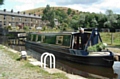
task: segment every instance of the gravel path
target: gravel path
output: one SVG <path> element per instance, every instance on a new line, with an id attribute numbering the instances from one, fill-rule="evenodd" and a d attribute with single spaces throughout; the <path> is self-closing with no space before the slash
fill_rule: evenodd
<path id="1" fill-rule="evenodd" d="M 5 51 L 0 49 L 0 79 L 52 79 L 52 77 L 50 76 L 43 76 L 41 73 L 34 70 L 32 70 L 28 68 L 24 67 L 24 63 L 20 61 L 17 61 L 11 58 L 8 54 L 7 54 L 3 52 Z"/>
<path id="2" fill-rule="evenodd" d="M 28 69 L 23 68 L 21 67 L 22 65 L 23 64 L 18 61 L 15 61 L 8 56 L 7 54 L 3 53 L 4 52 L 0 50 L 0 79 L 45 79 L 41 77 L 43 76 L 42 75 L 33 71 L 32 71 Z"/>
<path id="3" fill-rule="evenodd" d="M 108 47 L 109 50 L 115 53 L 119 53 L 120 55 L 120 47 Z"/>
<path id="4" fill-rule="evenodd" d="M 0 79 L 68 79 L 66 78 L 62 78 L 61 76 L 57 77 L 52 75 L 53 74 L 49 75 L 51 74 L 44 74 L 43 76 L 41 72 L 43 72 L 39 70 L 39 71 L 36 69 L 31 69 L 28 67 L 23 66 L 25 65 L 24 60 L 23 62 L 21 61 L 16 61 L 16 60 L 11 58 L 11 56 L 10 56 L 6 53 L 4 52 L 10 51 L 16 53 L 17 53 L 19 52 L 12 49 L 5 47 L 3 48 L 5 49 L 1 49 L 0 47 Z M 86 79 L 86 78 L 76 75 L 75 75 L 64 73 L 68 78 L 69 79 Z M 47 72 L 49 70 L 48 68 Z M 8 51 L 3 51 L 6 50 Z M 53 69 L 52 72 L 54 71 Z M 1 44 L 0 46 L 1 48 Z"/>

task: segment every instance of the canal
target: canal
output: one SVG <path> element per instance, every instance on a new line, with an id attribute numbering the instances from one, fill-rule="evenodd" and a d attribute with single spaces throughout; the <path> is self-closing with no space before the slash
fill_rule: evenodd
<path id="1" fill-rule="evenodd" d="M 113 66 L 112 68 L 100 67 L 96 66 L 92 66 L 77 64 L 72 62 L 72 63 L 68 61 L 59 60 L 55 60 L 57 61 L 56 64 L 56 68 L 57 68 L 64 71 L 68 73 L 82 76 L 86 78 L 95 79 L 120 79 L 120 63 L 119 61 L 115 61 Z M 11 45 L 10 47 L 16 50 L 20 51 L 25 50 L 27 51 L 27 54 L 39 60 L 40 60 L 40 54 L 34 51 L 30 50 L 26 50 L 25 48 L 24 46 L 17 46 Z"/>

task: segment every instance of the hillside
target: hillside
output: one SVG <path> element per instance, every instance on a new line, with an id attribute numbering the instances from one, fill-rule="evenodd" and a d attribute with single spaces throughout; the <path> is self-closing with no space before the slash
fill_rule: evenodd
<path id="1" fill-rule="evenodd" d="M 48 4 L 46 7 L 42 7 L 38 8 L 25 11 L 23 12 L 34 14 L 43 16 L 42 17 L 42 21 L 47 21 L 49 22 L 42 26 L 52 27 L 50 28 L 52 28 L 56 27 L 62 30 L 67 30 L 68 28 L 72 28 L 72 29 L 76 30 L 80 27 L 89 28 L 93 27 L 91 28 L 106 28 L 113 29 L 117 28 L 115 29 L 120 29 L 120 15 L 117 15 L 112 12 L 112 10 L 107 10 L 107 12 L 109 15 L 104 14 L 100 13 L 96 13 L 84 12 L 80 11 L 65 7 L 50 7 Z M 56 26 L 54 20 L 54 19 L 57 19 Z M 110 17 L 112 18 L 109 18 Z"/>
<path id="2" fill-rule="evenodd" d="M 24 12 L 34 14 L 38 14 L 42 15 L 43 13 L 43 9 L 44 11 L 45 7 L 39 7 L 41 8 L 37 8 L 29 10 L 24 11 Z M 80 11 L 76 10 L 70 8 L 64 7 L 49 7 L 55 10 L 59 10 L 57 9 L 62 10 L 65 12 L 67 12 L 68 9 L 70 9 L 76 13 L 80 13 L 78 12 Z"/>

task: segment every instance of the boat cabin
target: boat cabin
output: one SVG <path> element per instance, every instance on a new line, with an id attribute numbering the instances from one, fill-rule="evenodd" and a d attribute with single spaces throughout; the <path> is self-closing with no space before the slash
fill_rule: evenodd
<path id="1" fill-rule="evenodd" d="M 102 42 L 100 35 L 97 28 L 95 29 L 93 29 L 92 32 L 76 33 L 72 34 L 72 41 L 71 48 L 74 49 L 80 49 L 85 50 L 88 48 L 86 47 L 92 46 L 99 43 L 100 42 Z"/>
<path id="2" fill-rule="evenodd" d="M 29 41 L 33 41 L 37 43 L 51 44 L 54 45 L 63 46 L 67 48 L 81 50 L 86 50 L 88 46 L 91 46 L 96 44 L 100 41 L 101 43 L 102 41 L 99 34 L 98 29 L 93 29 L 92 32 L 86 32 L 82 33 L 78 32 L 67 33 L 69 32 L 59 33 L 30 33 L 26 36 L 28 36 L 27 39 Z"/>

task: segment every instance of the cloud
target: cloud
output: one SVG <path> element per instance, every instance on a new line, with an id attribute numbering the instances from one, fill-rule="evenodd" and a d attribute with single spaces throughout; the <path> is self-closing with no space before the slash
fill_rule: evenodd
<path id="1" fill-rule="evenodd" d="M 5 7 L 7 7 L 11 9 L 11 8 L 15 10 L 13 11 L 21 11 L 37 8 L 42 7 L 46 7 L 47 4 L 51 6 L 51 7 L 54 6 L 60 6 L 72 8 L 80 11 L 89 12 L 94 12 L 98 13 L 100 12 L 105 13 L 105 11 L 109 9 L 113 11 L 115 13 L 120 13 L 119 9 L 120 7 L 120 0 L 5 0 Z"/>
<path id="2" fill-rule="evenodd" d="M 91 12 L 100 13 L 100 12 L 104 13 L 104 10 L 100 9 L 98 6 L 92 5 L 91 6 L 91 7 L 83 5 L 79 4 L 81 5 L 73 4 L 75 5 L 70 6 L 72 5 L 65 6 L 76 10 L 77 10 L 85 12 L 88 12 L 93 13 Z"/>
<path id="3" fill-rule="evenodd" d="M 100 13 L 100 12 L 104 13 L 107 11 L 105 10 L 109 10 L 108 9 L 113 11 L 115 13 L 120 13 L 119 9 L 120 7 L 120 5 L 116 5 L 119 4 L 120 4 L 120 1 L 118 0 L 113 0 L 115 1 L 111 0 L 102 0 L 98 1 L 94 2 L 96 1 L 93 2 L 92 0 L 93 3 L 87 5 L 87 3 L 85 4 L 76 4 L 70 5 L 66 5 L 66 7 L 68 7 L 81 11 L 87 12 L 91 12 Z"/>
<path id="4" fill-rule="evenodd" d="M 53 0 L 54 2 L 56 2 L 57 5 L 71 5 L 71 4 L 92 4 L 96 2 L 101 1 L 101 0 Z M 52 0 L 51 0 L 52 1 Z"/>
<path id="5" fill-rule="evenodd" d="M 14 7 L 15 10 L 19 11 L 23 11 L 32 9 L 36 8 L 36 5 L 43 4 L 47 3 L 46 2 L 46 0 L 11 0 L 9 1 L 17 3 Z"/>
<path id="6" fill-rule="evenodd" d="M 31 3 L 39 3 L 43 2 L 42 3 L 47 1 L 45 0 L 10 0 L 14 2 L 23 3 L 25 4 L 28 3 L 26 4 Z"/>
<path id="7" fill-rule="evenodd" d="M 58 6 L 62 6 L 67 7 L 81 11 L 88 12 L 95 12 L 99 13 L 100 12 L 105 12 L 102 10 L 101 9 L 99 6 L 96 5 L 98 5 L 104 1 L 105 0 L 47 0 L 47 2 L 51 2 L 49 1 L 53 2 Z M 51 7 L 51 4 L 50 5 Z"/>
<path id="8" fill-rule="evenodd" d="M 34 4 L 30 3 L 32 4 L 28 4 L 20 5 L 22 6 L 16 5 L 15 8 L 16 10 L 21 11 L 33 9 L 35 8 Z"/>
<path id="9" fill-rule="evenodd" d="M 99 3 L 100 9 L 105 10 L 105 11 L 109 9 L 110 10 L 111 10 L 116 13 L 118 13 L 120 8 L 120 5 L 117 4 L 120 4 L 120 0 L 113 0 L 115 1 L 111 0 L 105 0 L 105 1 L 100 4 Z"/>

